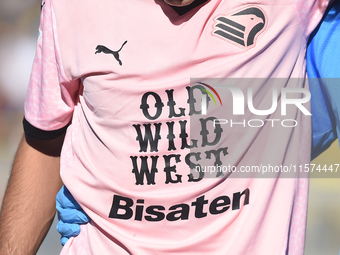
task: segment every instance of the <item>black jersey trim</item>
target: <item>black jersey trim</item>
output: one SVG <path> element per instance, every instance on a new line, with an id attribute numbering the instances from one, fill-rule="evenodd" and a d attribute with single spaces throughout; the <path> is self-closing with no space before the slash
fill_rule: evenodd
<path id="1" fill-rule="evenodd" d="M 42 140 L 52 140 L 59 137 L 60 136 L 65 133 L 67 128 L 70 124 L 71 123 L 68 124 L 64 127 L 56 130 L 48 131 L 42 130 L 38 128 L 35 127 L 26 120 L 26 118 L 24 118 L 23 121 L 23 127 L 25 134 L 33 138 L 39 139 Z"/>
<path id="2" fill-rule="evenodd" d="M 178 6 L 171 6 L 169 5 L 177 14 L 181 16 L 185 14 L 195 8 L 204 3 L 208 2 L 210 0 L 195 0 L 189 5 L 180 7 Z"/>

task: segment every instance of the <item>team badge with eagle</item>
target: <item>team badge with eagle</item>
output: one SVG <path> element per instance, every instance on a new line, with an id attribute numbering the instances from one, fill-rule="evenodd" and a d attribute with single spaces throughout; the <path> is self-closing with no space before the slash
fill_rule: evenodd
<path id="1" fill-rule="evenodd" d="M 215 24 L 213 34 L 244 49 L 254 48 L 258 36 L 264 29 L 266 25 L 267 20 L 265 15 L 263 11 L 259 7 L 251 6 L 231 14 L 224 16 L 217 16 Z"/>

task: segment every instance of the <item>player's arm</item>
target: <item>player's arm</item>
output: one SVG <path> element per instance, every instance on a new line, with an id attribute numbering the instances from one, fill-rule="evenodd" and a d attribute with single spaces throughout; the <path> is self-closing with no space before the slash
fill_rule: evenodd
<path id="1" fill-rule="evenodd" d="M 58 25 L 57 21 L 54 17 L 53 0 L 42 0 L 42 7 L 36 53 L 29 82 L 25 104 L 25 111 L 24 128 L 26 136 L 22 140 L 15 158 L 11 175 L 3 204 L 3 210 L 1 214 L 0 255 L 6 255 L 35 254 L 49 227 L 55 213 L 55 197 L 62 184 L 60 178 L 60 153 L 66 130 L 72 121 L 74 108 L 79 99 L 81 84 L 79 78 L 66 75 L 70 72 L 65 71 L 60 50 L 57 29 Z"/>
<path id="2" fill-rule="evenodd" d="M 22 140 L 17 151 L 14 161 L 13 166 L 3 202 L 0 217 L 0 255 L 25 255 L 36 254 L 37 251 L 51 225 L 55 212 L 55 197 L 62 184 L 59 173 L 60 157 L 60 152 L 64 137 L 64 134 L 52 140 L 39 140 L 25 135 Z"/>

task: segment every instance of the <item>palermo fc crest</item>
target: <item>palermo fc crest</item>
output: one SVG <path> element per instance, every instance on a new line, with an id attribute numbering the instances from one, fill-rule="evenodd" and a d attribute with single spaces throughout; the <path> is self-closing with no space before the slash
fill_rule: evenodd
<path id="1" fill-rule="evenodd" d="M 266 25 L 267 20 L 263 10 L 258 7 L 251 6 L 231 14 L 224 16 L 218 16 L 215 21 L 213 35 L 217 36 L 235 45 L 244 49 L 248 49 L 254 47 L 256 43 L 257 38 L 264 29 Z"/>

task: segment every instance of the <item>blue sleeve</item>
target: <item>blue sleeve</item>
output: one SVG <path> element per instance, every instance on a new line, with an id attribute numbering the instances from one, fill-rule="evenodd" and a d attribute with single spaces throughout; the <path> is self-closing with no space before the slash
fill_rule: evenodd
<path id="1" fill-rule="evenodd" d="M 310 79 L 310 88 L 312 96 L 311 100 L 312 114 L 313 141 L 312 158 L 314 158 L 330 146 L 332 142 L 340 136 L 340 1 L 336 0 L 328 9 L 321 23 L 315 30 L 311 36 L 307 50 L 307 72 Z"/>

